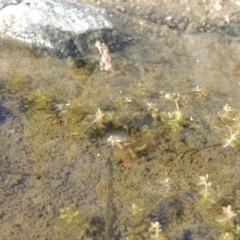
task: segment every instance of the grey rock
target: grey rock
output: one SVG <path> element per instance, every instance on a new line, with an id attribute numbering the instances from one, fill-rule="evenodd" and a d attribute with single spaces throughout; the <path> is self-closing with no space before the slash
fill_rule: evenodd
<path id="1" fill-rule="evenodd" d="M 113 26 L 111 22 L 106 19 L 107 14 L 106 10 L 89 5 L 60 0 L 25 0 L 18 4 L 13 4 L 19 1 L 15 0 L 7 1 L 12 4 L 5 7 L 0 11 L 0 31 L 2 41 L 8 41 L 22 43 L 30 48 L 39 50 L 62 57 L 66 57 L 70 56 L 74 58 L 80 58 L 86 55 L 97 40 L 110 44 L 110 50 L 114 43 L 123 41 L 115 32 L 113 35 Z"/>
<path id="2" fill-rule="evenodd" d="M 0 0 L 0 9 L 1 9 L 9 5 L 17 4 L 21 2 L 22 1 L 24 0 Z"/>

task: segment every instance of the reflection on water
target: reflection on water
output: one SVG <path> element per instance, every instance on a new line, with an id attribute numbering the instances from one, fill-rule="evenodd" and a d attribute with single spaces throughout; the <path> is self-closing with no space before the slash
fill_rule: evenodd
<path id="1" fill-rule="evenodd" d="M 238 38 L 216 34 L 201 34 L 189 35 L 175 31 L 163 26 L 150 37 L 146 34 L 141 36 L 137 42 L 120 53 L 111 53 L 113 72 L 100 71 L 99 61 L 100 56 L 96 48 L 96 54 L 83 60 L 59 59 L 6 46 L 1 46 L 0 78 L 1 102 L 3 113 L 1 124 L 1 176 L 3 188 L 1 200 L 1 219 L 3 228 L 7 231 L 2 235 L 7 239 L 34 239 L 38 236 L 44 239 L 88 239 L 150 239 L 201 239 L 206 236 L 213 237 L 228 235 L 234 238 L 239 232 L 238 227 L 230 224 L 233 216 L 222 220 L 219 226 L 215 221 L 222 215 L 222 207 L 232 206 L 223 209 L 223 217 L 229 212 L 237 210 L 238 168 L 236 168 L 237 150 L 240 141 L 239 132 L 239 49 Z M 201 186 L 209 186 L 207 190 Z"/>

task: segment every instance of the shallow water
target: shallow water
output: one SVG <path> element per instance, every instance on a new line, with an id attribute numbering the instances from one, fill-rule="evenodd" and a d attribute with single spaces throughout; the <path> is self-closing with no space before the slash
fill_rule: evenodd
<path id="1" fill-rule="evenodd" d="M 60 59 L 5 45 L 1 45 L 0 80 L 1 104 L 0 109 L 1 153 L 1 227 L 6 230 L 0 235 L 2 239 L 151 239 L 196 239 L 222 239 L 227 233 L 237 240 L 238 232 L 239 216 L 234 217 L 234 225 L 230 226 L 229 222 L 218 223 L 216 220 L 223 216 L 223 207 L 231 206 L 233 211 L 238 213 L 240 196 L 239 183 L 239 156 L 238 141 L 227 142 L 234 133 L 238 138 L 240 100 L 239 59 L 239 38 L 220 33 L 189 33 L 152 22 L 136 26 L 136 22 L 142 20 L 134 17 L 127 27 L 135 34 L 133 43 L 121 52 L 111 53 L 113 72 L 100 71 L 98 52 L 83 60 Z M 211 184 L 206 200 L 202 194 L 205 186 L 199 185 L 200 177 L 207 175 Z M 156 221 L 160 222 L 162 230 L 158 238 L 155 231 L 149 226 Z M 231 108 L 228 113 L 222 109 L 227 103 Z M 176 112 L 183 117 L 176 121 Z M 122 23 L 131 19 L 126 16 Z M 97 122 L 99 114 L 103 115 Z"/>

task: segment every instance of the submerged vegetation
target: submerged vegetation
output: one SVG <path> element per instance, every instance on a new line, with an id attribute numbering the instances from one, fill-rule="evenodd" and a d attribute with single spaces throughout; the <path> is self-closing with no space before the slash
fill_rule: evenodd
<path id="1" fill-rule="evenodd" d="M 181 189 L 173 177 L 179 174 L 180 169 L 174 169 L 177 161 L 183 168 L 199 160 L 201 166 L 205 163 L 210 165 L 211 159 L 204 159 L 204 154 L 199 154 L 198 159 L 191 157 L 202 149 L 209 151 L 204 139 L 191 140 L 191 135 L 204 136 L 200 133 L 206 129 L 217 136 L 215 145 L 224 152 L 229 148 L 240 149 L 240 111 L 229 103 L 217 104 L 215 109 L 208 109 L 211 96 L 207 87 L 198 86 L 185 88 L 184 92 L 175 92 L 175 87 L 162 90 L 159 84 L 153 85 L 148 80 L 139 83 L 127 81 L 132 77 L 138 78 L 139 70 L 134 63 L 125 62 L 117 66 L 112 64 L 107 47 L 99 42 L 98 46 L 101 57 L 100 70 L 95 61 L 77 61 L 71 74 L 67 76 L 62 85 L 56 81 L 40 80 L 48 83 L 47 87 L 33 87 L 34 80 L 25 74 L 13 72 L 2 82 L 1 91 L 6 98 L 17 94 L 19 107 L 25 123 L 23 134 L 27 141 L 29 156 L 28 162 L 32 167 L 36 179 L 48 182 L 57 178 L 63 195 L 67 195 L 61 187 L 72 180 L 77 187 L 76 198 L 66 197 L 58 213 L 54 215 L 57 219 L 56 224 L 67 238 L 80 239 L 124 239 L 128 240 L 143 239 L 176 239 L 176 231 L 172 235 L 172 225 L 184 222 L 187 217 L 196 229 L 199 223 L 199 236 L 210 239 L 237 239 L 240 233 L 239 215 L 237 207 L 228 193 L 221 194 L 221 183 L 214 183 L 215 179 L 211 180 L 208 174 L 199 177 L 194 175 L 188 176 L 190 185 L 184 183 Z M 78 165 L 76 172 L 66 170 L 65 175 L 61 173 L 67 164 L 74 169 Z M 83 157 L 89 152 L 94 155 L 93 160 Z M 84 202 L 88 195 L 94 195 L 89 203 Z M 94 206 L 99 206 L 100 210 L 93 213 Z M 78 188 L 78 184 L 86 186 L 86 190 Z M 149 69 L 141 69 L 147 76 Z M 130 74 L 129 79 L 121 77 Z M 55 158 L 63 162 L 57 164 Z M 75 203 L 75 208 L 67 205 Z M 186 240 L 190 238 L 187 231 Z M 118 197 L 118 201 L 114 199 L 114 195 Z M 82 68 L 88 64 L 88 69 Z M 52 169 L 47 167 L 52 164 Z M 135 197 L 133 192 L 138 192 Z M 66 149 L 70 150 L 65 154 Z"/>
<path id="2" fill-rule="evenodd" d="M 165 214 L 164 212 L 171 209 L 164 210 L 163 205 L 166 209 L 171 206 L 177 198 L 177 195 L 174 191 L 174 184 L 168 177 L 162 181 L 157 181 L 155 186 L 156 190 L 151 196 L 149 195 L 146 202 L 140 205 L 136 203 L 132 203 L 129 207 L 128 221 L 125 232 L 123 237 L 130 240 L 141 239 L 145 239 L 164 240 L 168 239 L 168 232 L 167 225 L 163 217 Z M 240 234 L 240 217 L 237 213 L 232 211 L 231 205 L 222 208 L 222 213 L 219 208 L 220 200 L 216 194 L 216 189 L 213 189 L 211 183 L 208 179 L 208 173 L 207 175 L 199 177 L 200 181 L 196 184 L 203 187 L 203 189 L 199 188 L 196 194 L 194 205 L 199 210 L 202 218 L 211 226 L 211 230 L 204 236 L 204 239 L 229 239 L 236 240 Z M 100 237 L 103 227 L 102 223 L 93 225 L 92 220 L 88 217 L 82 215 L 71 207 L 60 208 L 59 219 L 64 229 L 77 237 L 77 239 L 81 239 L 86 233 L 90 236 L 92 236 L 93 232 L 98 232 L 98 237 Z"/>
<path id="3" fill-rule="evenodd" d="M 89 220 L 87 216 L 85 216 L 78 211 L 76 210 L 72 207 L 62 207 L 64 208 L 60 208 L 59 213 L 60 211 L 60 215 L 59 217 L 60 223 L 64 230 L 67 231 L 72 232 L 70 233 L 78 239 L 79 239 L 83 236 L 90 227 Z"/>
<path id="4" fill-rule="evenodd" d="M 110 146 L 109 151 L 111 151 L 114 158 L 123 169 L 130 169 L 159 145 L 159 138 L 173 135 L 180 132 L 192 129 L 197 131 L 205 125 L 225 137 L 222 147 L 240 147 L 240 126 L 239 122 L 240 116 L 239 111 L 227 104 L 217 113 L 206 118 L 201 113 L 197 113 L 192 109 L 200 103 L 204 107 L 204 102 L 207 97 L 206 90 L 198 86 L 190 90 L 188 97 L 175 93 L 160 91 L 158 97 L 149 102 L 140 99 L 117 97 L 109 103 L 92 104 L 91 99 L 82 102 L 77 99 L 72 99 L 65 102 L 60 102 L 48 92 L 26 92 L 28 88 L 24 87 L 25 79 L 21 76 L 16 90 L 12 90 L 11 78 L 6 89 L 11 94 L 19 91 L 21 99 L 21 104 L 20 108 L 30 122 L 36 116 L 41 116 L 41 120 L 58 126 L 70 137 L 93 140 L 94 139 L 104 139 L 106 146 Z M 147 195 L 146 199 L 139 204 L 133 202 L 129 208 L 128 222 L 122 234 L 129 240 L 142 239 L 152 239 L 161 240 L 168 239 L 168 227 L 164 220 L 164 211 L 161 205 L 165 208 L 177 201 L 178 196 L 174 191 L 174 183 L 167 178 L 157 182 L 156 189 Z M 221 202 L 208 179 L 208 175 L 201 176 L 198 185 L 200 189 L 196 198 L 196 208 L 201 210 L 200 214 L 212 228 L 206 236 L 212 239 L 235 239 L 240 233 L 240 226 L 235 220 L 240 217 L 232 211 L 230 204 L 222 207 L 223 215 L 219 211 Z M 80 239 L 84 236 L 102 235 L 105 223 L 92 224 L 93 217 L 85 215 L 71 207 L 60 208 L 59 225 L 63 227 L 64 231 L 71 232 L 76 238 Z M 145 89 L 141 87 L 141 95 L 146 95 Z M 36 133 L 42 135 L 42 140 L 46 131 Z M 37 176 L 41 175 L 41 170 L 37 170 Z M 134 94 L 139 95 L 139 87 Z M 179 209 L 178 218 L 182 217 Z M 212 211 L 214 215 L 210 218 Z"/>
<path id="5" fill-rule="evenodd" d="M 212 230 L 206 235 L 206 239 L 207 238 L 213 237 L 213 239 L 237 239 L 240 235 L 240 216 L 232 211 L 231 204 L 226 207 L 222 207 L 223 213 L 216 213 L 218 210 L 219 200 L 216 194 L 216 189 L 212 189 L 212 184 L 208 179 L 208 174 L 205 176 L 199 176 L 200 180 L 198 184 L 199 185 L 204 187 L 200 193 L 199 203 L 202 210 L 201 213 L 204 218 L 208 222 L 212 225 Z M 211 216 L 210 212 L 215 213 Z"/>
<path id="6" fill-rule="evenodd" d="M 201 129 L 203 125 L 209 123 L 200 115 L 193 117 L 194 112 L 191 106 L 195 104 L 194 101 L 199 101 L 203 102 L 207 96 L 205 90 L 198 86 L 190 93 L 193 93 L 193 99 L 190 94 L 188 99 L 179 94 L 160 91 L 159 99 L 154 102 L 148 102 L 144 108 L 144 111 L 132 112 L 130 105 L 139 105 L 139 102 L 134 103 L 134 100 L 128 101 L 121 99 L 117 101 L 113 101 L 111 106 L 98 106 L 94 118 L 91 110 L 85 110 L 85 117 L 78 120 L 76 124 L 82 128 L 85 137 L 96 137 L 103 138 L 107 135 L 106 142 L 112 147 L 113 155 L 125 169 L 129 169 L 139 159 L 150 151 L 157 147 L 157 140 L 161 134 L 167 135 L 188 129 Z M 129 208 L 128 223 L 125 230 L 124 236 L 129 240 L 142 239 L 152 239 L 161 240 L 168 239 L 168 228 L 164 221 L 164 211 L 160 205 L 167 206 L 172 204 L 176 201 L 178 197 L 174 190 L 174 184 L 168 177 L 162 181 L 158 181 L 156 185 L 157 190 L 148 195 L 144 202 L 138 203 L 133 202 Z M 231 209 L 231 204 L 223 208 L 223 216 L 219 210 L 221 205 L 221 201 L 208 178 L 208 174 L 204 176 L 200 176 L 200 180 L 196 185 L 200 186 L 195 202 L 195 208 L 199 209 L 202 216 L 211 226 L 210 230 L 205 234 L 207 239 L 236 239 L 240 232 L 240 225 L 233 220 L 240 218 Z M 226 147 L 231 146 L 236 148 L 239 144 L 239 130 L 235 130 L 232 134 L 231 130 L 240 128 L 238 124 L 239 117 L 238 112 L 227 104 L 222 108 L 224 109 L 215 115 L 215 122 L 210 127 L 222 135 L 226 134 L 225 130 L 231 131 L 222 147 Z M 61 119 L 69 107 L 68 105 L 63 105 L 58 117 Z M 136 124 L 133 119 L 137 117 L 139 119 L 145 119 L 141 125 Z M 127 103 L 129 111 L 123 112 L 121 106 L 124 110 Z M 214 215 L 210 214 L 215 211 Z"/>

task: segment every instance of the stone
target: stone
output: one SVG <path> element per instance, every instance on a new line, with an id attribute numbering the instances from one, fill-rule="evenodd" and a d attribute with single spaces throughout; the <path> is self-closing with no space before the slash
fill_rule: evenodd
<path id="1" fill-rule="evenodd" d="M 73 58 L 80 58 L 86 55 L 93 48 L 96 41 L 98 40 L 107 44 L 112 44 L 110 47 L 111 50 L 115 41 L 121 41 L 115 31 L 113 31 L 113 25 L 107 18 L 107 13 L 105 9 L 99 8 L 91 5 L 83 4 L 61 0 L 25 0 L 21 1 L 17 0 L 8 1 L 10 5 L 6 4 L 4 8 L 0 10 L 0 31 L 2 41 L 5 41 L 27 46 L 32 49 L 43 51 L 61 58 L 70 56 Z"/>
<path id="2" fill-rule="evenodd" d="M 1 9 L 9 5 L 11 5 L 16 4 L 21 2 L 23 0 L 0 0 L 0 9 Z"/>

